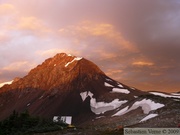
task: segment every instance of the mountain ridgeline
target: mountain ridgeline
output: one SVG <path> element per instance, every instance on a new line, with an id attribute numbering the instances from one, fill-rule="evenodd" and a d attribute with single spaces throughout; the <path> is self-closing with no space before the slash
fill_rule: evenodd
<path id="1" fill-rule="evenodd" d="M 53 116 L 73 116 L 73 123 L 77 125 L 89 125 L 94 126 L 98 125 L 105 126 L 115 126 L 120 125 L 127 126 L 150 127 L 156 121 L 160 121 L 153 126 L 155 127 L 176 127 L 180 121 L 179 115 L 180 115 L 180 93 L 174 93 L 170 94 L 157 92 L 145 92 L 118 82 L 105 75 L 105 73 L 99 69 L 99 67 L 90 61 L 84 58 L 78 57 L 63 53 L 60 53 L 46 60 L 40 65 L 33 69 L 23 78 L 17 78 L 9 85 L 5 85 L 0 88 L 0 120 L 7 118 L 14 110 L 21 112 L 28 110 L 31 115 L 44 117 L 45 118 L 53 118 Z M 168 121 L 163 120 L 168 118 Z"/>

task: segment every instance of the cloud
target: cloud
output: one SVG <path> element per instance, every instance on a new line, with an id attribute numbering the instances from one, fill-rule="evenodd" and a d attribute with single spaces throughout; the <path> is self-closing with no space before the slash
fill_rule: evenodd
<path id="1" fill-rule="evenodd" d="M 5 81 L 12 80 L 13 76 L 22 76 L 28 72 L 15 71 L 3 72 L 1 70 L 8 65 L 21 61 L 25 61 L 40 64 L 46 57 L 51 57 L 58 52 L 65 52 L 84 57 L 96 63 L 102 70 L 113 78 L 132 86 L 136 86 L 145 89 L 151 89 L 156 87 L 160 90 L 167 90 L 171 87 L 175 89 L 180 88 L 179 83 L 180 58 L 179 60 L 180 41 L 179 37 L 180 33 L 179 29 L 180 25 L 180 3 L 176 0 L 158 0 L 154 1 L 146 0 L 138 0 L 134 1 L 130 0 L 89 0 L 37 0 L 26 1 L 22 0 L 0 0 L 0 55 L 1 53 L 0 62 L 0 72 L 2 72 L 0 79 Z"/>
<path id="2" fill-rule="evenodd" d="M 136 61 L 138 62 L 133 62 L 132 65 L 139 66 L 153 66 L 155 64 L 151 62 L 140 61 Z"/>
<path id="3" fill-rule="evenodd" d="M 51 29 L 42 21 L 36 17 L 34 16 L 25 16 L 21 15 L 21 13 L 14 5 L 10 4 L 0 4 L 0 26 L 1 30 L 0 35 L 7 35 L 9 38 L 13 34 L 21 34 L 25 35 L 29 34 L 33 34 L 37 36 L 44 36 L 51 33 Z"/>
<path id="4" fill-rule="evenodd" d="M 70 50 L 55 48 L 51 49 L 41 51 L 37 51 L 36 54 L 44 57 L 51 57 L 57 54 L 58 53 L 67 53 L 75 55 L 78 55 L 78 53 L 79 52 Z"/>
<path id="5" fill-rule="evenodd" d="M 4 15 L 12 14 L 12 12 L 16 12 L 16 11 L 15 7 L 11 4 L 0 4 L 0 15 L 6 16 Z"/>
<path id="6" fill-rule="evenodd" d="M 17 62 L 13 62 L 8 65 L 4 66 L 5 67 L 0 68 L 0 83 L 7 81 L 13 80 L 16 77 L 22 77 L 33 68 L 36 67 L 37 64 L 35 63 L 33 63 L 29 61 L 15 61 Z"/>
<path id="7" fill-rule="evenodd" d="M 42 21 L 35 17 L 31 16 L 27 17 L 23 17 L 19 18 L 19 20 L 16 26 L 15 25 L 15 29 L 20 30 L 27 31 L 31 31 L 35 33 L 36 34 L 41 35 L 39 36 L 47 34 L 52 32 L 52 30 L 45 25 Z"/>
<path id="8" fill-rule="evenodd" d="M 2 70 L 7 72 L 12 71 L 22 71 L 22 70 L 27 72 L 28 71 L 36 65 L 32 63 L 30 63 L 27 61 L 19 61 L 17 62 L 11 63 L 11 64 L 6 66 L 2 68 Z"/>
<path id="9" fill-rule="evenodd" d="M 74 38 L 74 41 L 86 41 L 90 43 L 85 43 L 93 46 L 97 45 L 101 46 L 100 43 L 103 44 L 103 43 L 106 44 L 105 42 L 109 43 L 109 46 L 119 46 L 117 47 L 121 46 L 121 49 L 127 49 L 131 51 L 137 51 L 137 49 L 128 41 L 122 36 L 120 32 L 116 31 L 116 30 L 112 24 L 104 23 L 99 23 L 88 21 L 82 21 L 76 25 L 72 25 L 65 28 L 60 29 L 59 32 L 61 36 L 65 36 L 69 37 Z M 98 41 L 95 43 L 93 43 L 93 41 Z M 92 44 L 90 44 L 91 42 L 92 40 Z"/>
<path id="10" fill-rule="evenodd" d="M 106 74 L 108 76 L 116 76 L 118 74 L 118 77 L 123 77 L 121 76 L 123 75 L 119 76 L 119 74 L 124 74 L 123 73 L 123 70 L 117 69 L 118 70 L 112 69 L 107 69 Z"/>

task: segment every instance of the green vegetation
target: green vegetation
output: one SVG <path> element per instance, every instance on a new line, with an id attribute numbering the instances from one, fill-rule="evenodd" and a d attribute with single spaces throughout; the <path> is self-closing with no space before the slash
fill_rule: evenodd
<path id="1" fill-rule="evenodd" d="M 21 135 L 33 133 L 40 133 L 54 131 L 61 130 L 67 127 L 68 125 L 62 122 L 55 123 L 51 120 L 43 119 L 44 118 L 30 116 L 29 112 L 27 111 L 24 112 L 19 114 L 15 110 L 8 118 L 1 122 L 0 123 L 0 135 Z"/>

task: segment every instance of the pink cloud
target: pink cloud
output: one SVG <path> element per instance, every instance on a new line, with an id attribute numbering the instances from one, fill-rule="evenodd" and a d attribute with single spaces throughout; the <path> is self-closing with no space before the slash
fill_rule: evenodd
<path id="1" fill-rule="evenodd" d="M 37 65 L 32 63 L 33 62 L 23 61 L 17 61 L 19 62 L 15 62 L 8 65 L 2 68 L 3 71 L 9 72 L 12 71 L 10 72 L 15 71 L 22 71 L 22 70 L 27 72 L 28 71 Z"/>

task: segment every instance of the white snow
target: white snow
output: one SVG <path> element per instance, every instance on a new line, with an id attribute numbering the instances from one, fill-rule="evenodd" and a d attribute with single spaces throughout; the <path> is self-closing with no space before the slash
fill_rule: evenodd
<path id="1" fill-rule="evenodd" d="M 157 114 L 150 114 L 148 115 L 139 122 L 143 122 L 153 118 L 159 115 Z"/>
<path id="2" fill-rule="evenodd" d="M 83 101 L 85 101 L 85 99 L 89 96 L 87 91 L 83 92 L 81 92 L 80 95 Z"/>
<path id="3" fill-rule="evenodd" d="M 171 94 L 176 96 L 180 96 L 180 93 L 171 93 Z"/>
<path id="4" fill-rule="evenodd" d="M 96 114 L 101 114 L 106 112 L 107 111 L 113 110 L 119 107 L 123 104 L 127 102 L 127 100 L 119 101 L 119 99 L 115 99 L 112 101 L 108 103 L 104 102 L 97 102 L 95 98 L 93 98 L 93 93 L 89 92 L 91 91 L 88 91 L 80 93 L 80 95 L 83 101 L 89 96 L 91 98 L 90 101 L 91 111 L 95 113 Z"/>
<path id="5" fill-rule="evenodd" d="M 129 94 L 131 92 L 126 89 L 117 88 L 113 88 L 112 91 L 112 93 L 122 93 Z"/>
<path id="6" fill-rule="evenodd" d="M 154 110 L 156 110 L 160 108 L 164 107 L 164 104 L 156 103 L 153 101 L 149 99 L 143 99 L 143 100 L 135 102 L 127 111 L 127 108 L 125 108 L 121 110 L 112 116 L 119 116 L 129 112 L 138 108 L 141 107 L 144 113 L 147 114 L 151 111 Z"/>
<path id="7" fill-rule="evenodd" d="M 0 88 L 4 86 L 5 84 L 9 84 L 7 85 L 12 84 L 13 80 L 12 81 L 4 82 L 5 83 L 0 83 Z"/>
<path id="8" fill-rule="evenodd" d="M 82 57 L 76 57 L 75 60 L 77 60 L 77 61 L 82 59 Z"/>
<path id="9" fill-rule="evenodd" d="M 103 84 L 107 87 L 115 87 L 110 84 L 106 82 Z"/>
<path id="10" fill-rule="evenodd" d="M 73 56 L 70 54 L 68 54 L 68 56 Z"/>
<path id="11" fill-rule="evenodd" d="M 56 66 L 56 64 L 53 65 Z"/>
<path id="12" fill-rule="evenodd" d="M 72 61 L 68 62 L 65 66 L 66 67 L 70 64 L 74 62 L 74 61 L 78 61 L 82 59 L 82 57 L 75 57 Z"/>
<path id="13" fill-rule="evenodd" d="M 137 98 L 139 96 L 134 96 L 134 98 Z"/>
<path id="14" fill-rule="evenodd" d="M 95 119 L 99 119 L 104 117 L 106 116 L 98 116 L 100 117 L 96 117 Z"/>
<path id="15" fill-rule="evenodd" d="M 119 84 L 118 85 L 118 86 L 123 88 L 123 85 Z"/>
<path id="16" fill-rule="evenodd" d="M 160 108 L 164 107 L 164 104 L 156 103 L 153 101 L 149 99 L 143 99 L 143 100 L 135 102 L 131 108 L 134 110 L 133 108 L 135 108 L 135 109 L 139 107 L 140 106 L 141 106 L 145 114 L 148 114 L 150 111 L 159 109 Z"/>
<path id="17" fill-rule="evenodd" d="M 158 92 L 150 92 L 151 94 L 156 95 L 167 98 L 167 97 L 170 98 L 180 98 L 180 95 L 177 95 L 173 94 L 172 95 L 168 94 L 170 95 Z"/>
<path id="18" fill-rule="evenodd" d="M 108 78 L 105 79 L 108 81 L 109 81 L 113 82 L 114 81 Z"/>
<path id="19" fill-rule="evenodd" d="M 124 114 L 125 114 L 129 107 L 130 106 L 128 106 L 124 108 L 116 113 L 117 114 L 112 115 L 112 117 L 115 116 L 120 116 Z"/>

